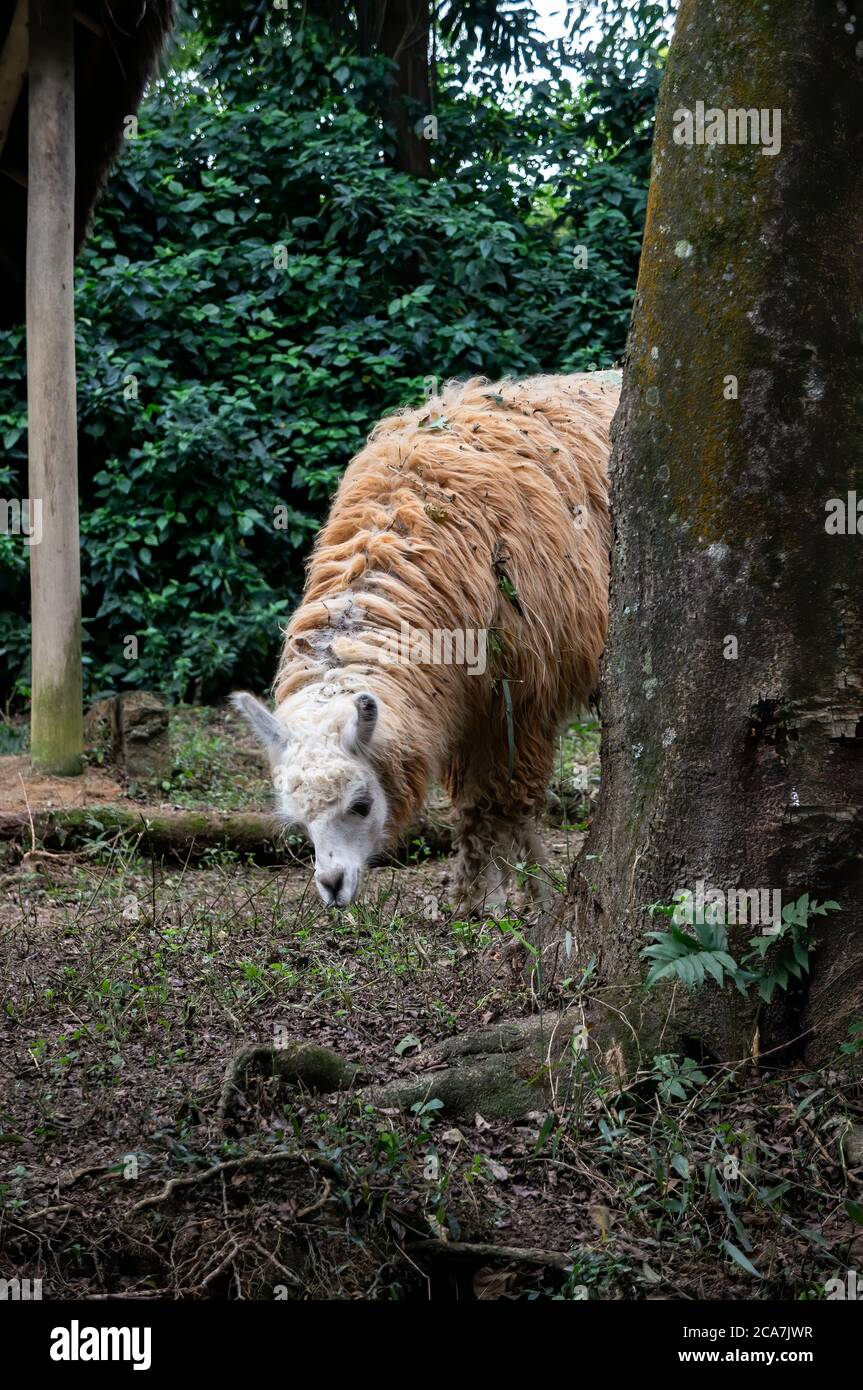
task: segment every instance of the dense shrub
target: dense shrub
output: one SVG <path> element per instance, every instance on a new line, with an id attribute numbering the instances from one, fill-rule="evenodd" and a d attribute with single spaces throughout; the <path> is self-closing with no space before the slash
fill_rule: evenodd
<path id="1" fill-rule="evenodd" d="M 335 49 L 331 34 L 310 22 L 286 36 L 274 15 L 248 49 L 229 34 L 188 33 L 164 81 L 153 90 L 106 193 L 77 271 L 80 456 L 86 676 L 89 692 L 126 683 L 207 697 L 237 680 L 262 686 L 270 679 L 280 628 L 301 587 L 303 558 L 338 475 L 381 412 L 422 397 L 424 378 L 605 367 L 620 359 L 634 283 L 644 210 L 657 53 L 597 55 L 591 72 L 575 88 L 562 76 L 512 86 L 504 100 L 487 78 L 465 87 L 453 66 L 438 67 L 434 179 L 420 182 L 393 171 L 383 159 L 385 61 Z M 0 337 L 0 496 L 27 495 L 23 329 Z M 18 538 L 0 536 L 0 671 L 5 693 L 27 693 L 26 551 Z M 123 642 L 131 634 L 139 640 L 139 660 L 125 659 Z"/>

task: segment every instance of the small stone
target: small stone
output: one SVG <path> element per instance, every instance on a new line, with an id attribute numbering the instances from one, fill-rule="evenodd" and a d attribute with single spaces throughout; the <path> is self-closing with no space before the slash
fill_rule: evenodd
<path id="1" fill-rule="evenodd" d="M 851 1125 L 851 1127 L 844 1136 L 842 1142 L 843 1155 L 849 1167 L 854 1168 L 863 1165 L 863 1125 Z"/>
<path id="2" fill-rule="evenodd" d="M 159 696 L 150 691 L 137 691 L 120 694 L 117 700 L 118 758 L 128 777 L 138 780 L 162 780 L 170 775 L 172 762 L 169 735 L 169 708 Z"/>
<path id="3" fill-rule="evenodd" d="M 84 718 L 84 745 L 89 756 L 99 764 L 113 760 L 116 755 L 118 742 L 117 719 L 117 699 L 113 695 L 97 700 L 86 712 Z"/>

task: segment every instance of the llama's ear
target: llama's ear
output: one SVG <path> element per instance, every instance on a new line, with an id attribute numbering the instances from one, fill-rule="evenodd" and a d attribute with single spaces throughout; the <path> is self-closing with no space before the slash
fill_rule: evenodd
<path id="1" fill-rule="evenodd" d="M 278 761 L 290 742 L 290 736 L 285 726 L 271 714 L 261 702 L 247 692 L 236 692 L 231 695 L 231 703 L 247 720 L 256 735 L 265 747 L 272 762 Z"/>
<path id="2" fill-rule="evenodd" d="M 356 710 L 355 724 L 349 733 L 350 740 L 357 751 L 365 751 L 370 743 L 378 720 L 378 705 L 374 696 L 368 693 L 361 693 L 356 696 L 354 702 Z"/>

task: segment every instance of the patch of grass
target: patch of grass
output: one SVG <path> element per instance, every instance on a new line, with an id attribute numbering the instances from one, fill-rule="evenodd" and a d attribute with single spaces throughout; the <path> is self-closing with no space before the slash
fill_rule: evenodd
<path id="1" fill-rule="evenodd" d="M 598 761 L 601 738 L 601 726 L 598 720 L 591 718 L 574 721 L 560 740 L 563 760 L 574 764 L 591 766 Z"/>
<path id="2" fill-rule="evenodd" d="M 244 730 L 232 721 L 229 713 L 205 707 L 180 707 L 171 715 L 170 732 L 173 765 L 170 778 L 145 790 L 169 799 L 180 808 L 195 809 L 205 806 L 211 809 L 226 811 L 247 809 L 251 806 L 268 806 L 272 800 L 269 780 L 254 747 L 249 745 Z"/>
<path id="3" fill-rule="evenodd" d="M 601 729 L 600 723 L 592 718 L 573 722 L 559 740 L 551 784 L 552 802 L 559 802 L 561 818 L 569 828 L 581 831 L 586 828 L 598 791 L 600 780 L 600 763 L 599 756 Z"/>

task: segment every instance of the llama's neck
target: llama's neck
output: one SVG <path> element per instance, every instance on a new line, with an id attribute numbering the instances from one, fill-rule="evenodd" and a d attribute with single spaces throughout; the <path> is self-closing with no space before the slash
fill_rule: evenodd
<path id="1" fill-rule="evenodd" d="M 293 708 L 307 718 L 341 696 L 370 692 L 378 702 L 379 715 L 371 759 L 386 791 L 390 807 L 390 827 L 394 836 L 405 830 L 421 811 L 431 776 L 439 769 L 448 739 L 442 721 L 446 704 L 440 700 L 432 668 L 405 664 L 393 659 L 392 626 L 374 621 L 361 599 L 344 593 L 327 602 L 327 622 L 312 626 L 306 619 L 307 605 L 298 610 L 289 627 L 276 683 L 276 705 L 286 704 L 285 717 L 290 725 Z M 320 616 L 321 603 L 313 605 Z"/>

